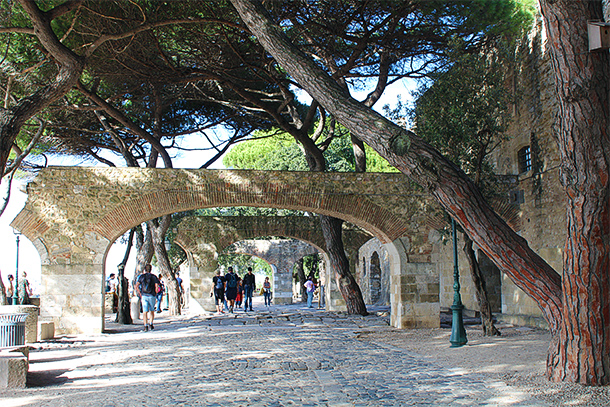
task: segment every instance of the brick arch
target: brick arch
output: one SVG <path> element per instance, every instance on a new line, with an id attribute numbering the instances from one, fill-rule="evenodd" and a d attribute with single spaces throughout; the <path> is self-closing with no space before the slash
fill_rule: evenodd
<path id="1" fill-rule="evenodd" d="M 101 318 L 104 260 L 112 242 L 128 229 L 147 220 L 166 214 L 200 208 L 230 206 L 249 206 L 296 209 L 335 216 L 365 229 L 389 246 L 393 259 L 394 274 L 399 275 L 407 263 L 430 252 L 433 242 L 429 239 L 430 220 L 426 213 L 433 213 L 436 206 L 402 174 L 345 173 L 164 169 L 119 168 L 52 167 L 41 170 L 27 186 L 28 199 L 24 207 L 11 224 L 37 246 L 42 259 L 43 303 L 40 314 L 53 319 L 59 332 L 101 332 L 104 327 L 103 313 Z M 418 322 L 417 312 L 392 306 L 399 311 L 393 319 L 398 327 L 409 311 Z M 403 236 L 410 236 L 408 243 L 404 241 Z"/>
<path id="2" fill-rule="evenodd" d="M 320 227 L 318 217 L 292 216 L 275 216 L 271 217 L 257 216 L 222 216 L 218 217 L 206 216 L 192 216 L 184 219 L 177 227 L 177 231 L 174 241 L 186 250 L 194 250 L 198 240 L 205 239 L 215 245 L 218 251 L 222 251 L 231 244 L 243 240 L 272 236 L 290 238 L 303 241 L 311 245 L 321 252 L 325 252 L 325 242 Z M 369 233 L 351 225 L 344 224 L 343 232 L 346 237 L 345 245 L 348 251 L 357 251 L 360 246 L 373 237 Z"/>
<path id="3" fill-rule="evenodd" d="M 277 186 L 272 185 L 264 188 L 268 190 L 255 193 L 244 191 L 233 194 L 214 194 L 209 192 L 217 188 L 213 185 L 206 185 L 203 191 L 182 191 L 164 190 L 155 192 L 125 203 L 114 209 L 93 225 L 90 229 L 113 241 L 131 228 L 153 218 L 173 213 L 205 208 L 243 206 L 298 210 L 336 217 L 357 225 L 372 233 L 383 242 L 390 242 L 408 232 L 408 225 L 401 219 L 387 210 L 370 202 L 358 195 L 337 195 L 331 192 L 324 192 L 321 197 L 319 191 L 312 191 L 303 195 L 294 196 L 276 193 Z"/>
<path id="4" fill-rule="evenodd" d="M 51 167 L 41 171 L 27 187 L 29 197 L 25 207 L 11 224 L 33 241 L 42 236 L 47 242 L 61 235 L 70 238 L 76 246 L 83 246 L 83 234 L 88 232 L 113 241 L 130 228 L 152 218 L 171 213 L 209 207 L 244 206 L 294 209 L 334 216 L 345 220 L 370 232 L 383 242 L 388 243 L 412 232 L 413 226 L 417 228 L 426 227 L 426 213 L 431 205 L 435 206 L 430 199 L 423 196 L 403 174 L 369 173 L 332 173 L 232 170 L 206 170 L 115 168 Z"/>

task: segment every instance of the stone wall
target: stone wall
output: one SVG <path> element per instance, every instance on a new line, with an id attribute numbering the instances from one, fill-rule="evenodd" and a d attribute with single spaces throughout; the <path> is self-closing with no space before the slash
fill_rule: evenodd
<path id="1" fill-rule="evenodd" d="M 411 234 L 425 238 L 411 241 L 425 251 L 431 245 L 426 240 L 429 208 L 436 205 L 401 174 L 378 174 L 257 171 L 115 168 L 53 167 L 42 169 L 27 187 L 28 199 L 25 206 L 11 224 L 33 243 L 41 256 L 42 270 L 42 293 L 41 316 L 54 322 L 58 333 L 95 333 L 104 331 L 104 276 L 103 269 L 106 255 L 112 242 L 130 228 L 146 221 L 166 214 L 208 207 L 237 206 L 255 206 L 302 210 L 338 217 L 367 230 L 383 242 L 390 243 L 400 236 Z M 210 276 L 200 275 L 191 280 L 191 286 L 198 278 L 203 285 Z"/>
<path id="2" fill-rule="evenodd" d="M 361 247 L 358 253 L 357 276 L 357 280 L 361 289 L 365 303 L 375 305 L 390 305 L 390 263 L 389 254 L 382 243 L 377 239 L 371 239 Z M 374 277 L 377 272 L 380 278 Z"/>
<path id="3" fill-rule="evenodd" d="M 553 134 L 555 119 L 558 112 L 551 64 L 545 51 L 546 43 L 542 34 L 543 27 L 540 22 L 521 49 L 522 64 L 515 69 L 513 79 L 516 96 L 515 100 L 513 120 L 507 133 L 508 139 L 494 155 L 493 160 L 499 173 L 517 176 L 518 185 L 515 189 L 522 198 L 519 202 L 519 234 L 527 240 L 529 245 L 560 274 L 563 267 L 563 249 L 567 232 L 565 207 L 566 201 L 559 177 L 561 162 L 556 141 Z M 502 283 L 503 302 L 501 307 L 505 318 L 515 322 L 524 322 L 544 325 L 541 312 L 537 304 L 504 275 Z M 524 146 L 531 146 L 532 168 L 525 172 L 519 172 L 517 152 Z"/>
<path id="4" fill-rule="evenodd" d="M 552 70 L 545 48 L 540 21 L 521 47 L 520 63 L 513 67 L 513 74 L 509 82 L 515 98 L 511 123 L 506 134 L 506 140 L 492 153 L 491 160 L 497 172 L 512 180 L 506 193 L 505 204 L 517 204 L 516 218 L 511 221 L 511 226 L 528 241 L 529 246 L 550 264 L 559 274 L 562 270 L 563 252 L 566 235 L 565 197 L 559 178 L 560 159 L 553 133 L 554 122 L 558 109 L 556 101 Z M 494 283 L 489 285 L 494 312 L 501 313 L 498 317 L 513 323 L 541 326 L 547 326 L 536 303 L 513 283 L 507 275 L 501 274 L 483 253 L 475 247 L 479 261 Z M 438 266 L 440 281 L 440 306 L 448 309 L 453 302 L 453 262 L 452 243 L 449 239 L 434 255 L 434 261 Z M 462 301 L 467 309 L 479 310 L 467 261 L 463 252 L 463 237 L 458 233 L 458 255 Z M 519 168 L 518 151 L 524 146 L 530 146 L 532 166 L 530 170 L 521 173 Z M 501 303 L 498 302 L 497 288 L 501 288 Z"/>

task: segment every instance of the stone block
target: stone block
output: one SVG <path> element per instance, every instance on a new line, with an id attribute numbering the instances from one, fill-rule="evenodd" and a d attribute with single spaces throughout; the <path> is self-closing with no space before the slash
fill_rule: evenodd
<path id="1" fill-rule="evenodd" d="M 406 284 L 402 286 L 402 292 L 406 294 L 409 293 L 417 293 L 418 291 L 418 285 L 414 284 Z"/>
<path id="2" fill-rule="evenodd" d="M 60 318 L 54 318 L 55 328 L 58 334 L 100 334 L 103 330 L 103 319 L 98 316 L 93 317 L 77 316 L 63 316 Z"/>
<path id="3" fill-rule="evenodd" d="M 416 276 L 414 275 L 408 274 L 410 275 L 403 275 L 405 274 L 401 275 L 401 284 L 404 285 L 411 284 L 415 284 L 416 282 Z"/>
<path id="4" fill-rule="evenodd" d="M 28 368 L 28 362 L 27 357 L 19 353 L 5 354 L 0 354 L 0 389 L 24 388 L 26 387 L 26 383 Z"/>
<path id="5" fill-rule="evenodd" d="M 38 336 L 39 340 L 42 340 L 53 339 L 55 335 L 55 324 L 51 321 L 39 321 L 38 324 Z"/>
<path id="6" fill-rule="evenodd" d="M 419 297 L 419 301 L 425 303 L 439 303 L 439 295 L 437 294 L 421 294 Z"/>

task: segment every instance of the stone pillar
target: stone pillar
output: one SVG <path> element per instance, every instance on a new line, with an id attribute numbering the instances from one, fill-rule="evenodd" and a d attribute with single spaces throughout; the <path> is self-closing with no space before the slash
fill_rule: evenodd
<path id="1" fill-rule="evenodd" d="M 336 274 L 330 265 L 326 268 L 329 270 L 328 284 L 326 285 L 327 297 L 327 304 L 326 309 L 330 311 L 346 311 L 347 309 L 346 303 L 339 289 L 337 278 Z"/>
<path id="2" fill-rule="evenodd" d="M 81 235 L 70 237 L 63 235 L 55 235 L 53 241 L 38 239 L 33 241 L 41 257 L 41 298 L 40 317 L 46 321 L 53 321 L 57 334 L 98 334 L 104 331 L 104 299 L 105 289 L 103 268 L 106 254 L 111 242 L 107 239 L 93 232 L 85 232 Z"/>
<path id="3" fill-rule="evenodd" d="M 397 328 L 432 328 L 440 326 L 440 303 L 439 298 L 440 288 L 438 272 L 435 263 L 409 263 L 405 249 L 409 247 L 408 239 L 401 238 L 392 243 L 384 245 L 389 254 L 391 264 L 390 287 L 391 316 L 390 320 L 391 325 Z M 397 241 L 405 239 L 402 243 Z"/>
<path id="4" fill-rule="evenodd" d="M 293 302 L 292 287 L 292 269 L 294 266 L 294 259 L 287 259 L 285 260 L 278 260 L 276 264 L 271 264 L 273 271 L 273 305 L 291 304 Z M 262 286 L 262 282 L 256 285 Z"/>
<path id="5" fill-rule="evenodd" d="M 90 334 L 104 332 L 104 293 L 103 264 L 69 264 L 57 265 L 42 264 L 42 297 L 40 313 L 45 320 L 50 320 L 54 323 L 56 332 L 60 334 L 72 334 L 81 333 Z"/>
<path id="6" fill-rule="evenodd" d="M 189 264 L 189 282 L 190 284 L 189 313 L 194 314 L 201 314 L 207 312 L 213 312 L 216 310 L 213 296 L 209 296 L 213 288 L 213 284 L 212 280 L 218 267 L 216 246 L 210 244 L 199 244 L 197 253 L 192 253 L 186 250 Z"/>

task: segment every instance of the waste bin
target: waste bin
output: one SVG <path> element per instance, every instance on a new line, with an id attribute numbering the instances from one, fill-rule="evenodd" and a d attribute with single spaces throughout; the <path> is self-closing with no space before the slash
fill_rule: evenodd
<path id="1" fill-rule="evenodd" d="M 18 313 L 14 314 L 0 314 L 0 348 L 3 347 L 20 346 L 25 344 L 25 333 L 27 313 Z"/>
<path id="2" fill-rule="evenodd" d="M 140 301 L 139 297 L 135 296 L 131 298 L 130 303 L 130 308 L 132 319 L 133 320 L 139 320 L 140 318 Z"/>

